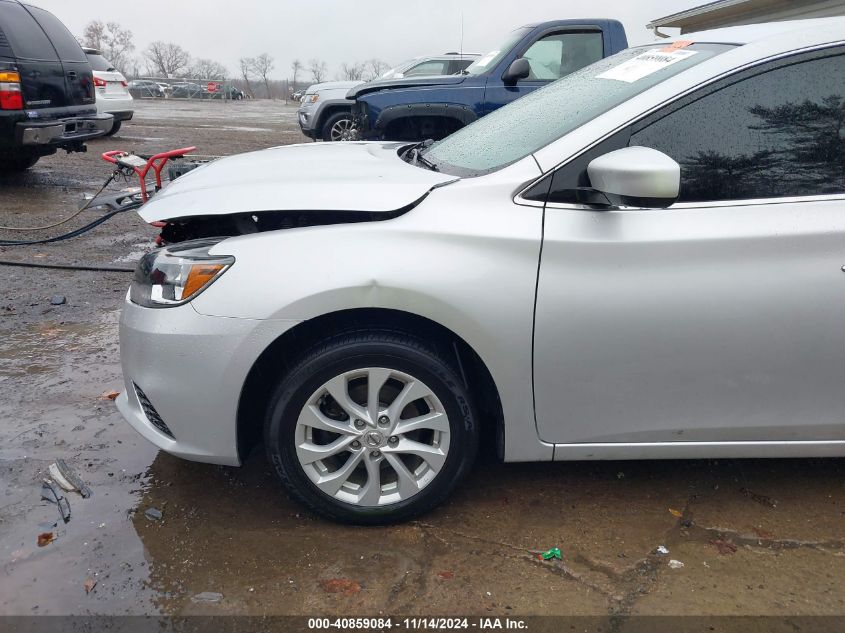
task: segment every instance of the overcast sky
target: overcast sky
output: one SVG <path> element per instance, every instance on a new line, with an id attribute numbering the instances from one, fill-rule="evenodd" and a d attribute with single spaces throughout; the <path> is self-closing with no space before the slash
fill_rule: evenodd
<path id="1" fill-rule="evenodd" d="M 651 41 L 654 37 L 644 26 L 650 20 L 705 3 L 706 0 L 594 0 L 587 2 L 569 2 L 558 0 L 369 0 L 365 2 L 352 0 L 171 0 L 110 1 L 95 0 L 28 0 L 33 4 L 53 12 L 78 36 L 89 20 L 116 21 L 133 31 L 138 55 L 152 40 L 175 41 L 196 57 L 210 58 L 223 63 L 234 75 L 240 58 L 268 52 L 276 59 L 275 79 L 288 78 L 292 59 L 321 58 L 327 62 L 332 78 L 342 62 L 354 62 L 376 57 L 394 65 L 414 56 L 459 50 L 462 12 L 464 25 L 464 51 L 482 53 L 494 49 L 507 32 L 526 23 L 555 19 L 601 17 L 618 19 L 625 25 L 631 45 Z"/>

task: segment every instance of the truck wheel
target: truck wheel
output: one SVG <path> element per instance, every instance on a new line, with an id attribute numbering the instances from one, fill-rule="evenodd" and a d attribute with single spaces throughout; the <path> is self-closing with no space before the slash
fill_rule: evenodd
<path id="1" fill-rule="evenodd" d="M 323 126 L 321 135 L 324 141 L 330 142 L 343 141 L 348 141 L 353 139 L 354 122 L 350 112 L 338 112 L 329 117 Z"/>
<path id="2" fill-rule="evenodd" d="M 118 132 L 121 128 L 122 124 L 122 121 L 115 121 L 110 131 L 106 133 L 105 137 L 106 136 L 112 136 Z"/>
<path id="3" fill-rule="evenodd" d="M 23 153 L 23 154 L 0 156 L 0 172 L 19 172 L 24 171 L 35 165 L 41 157 L 36 154 Z"/>
<path id="4" fill-rule="evenodd" d="M 447 353 L 407 334 L 386 330 L 366 330 L 335 335 L 308 351 L 279 383 L 269 405 L 265 422 L 265 446 L 274 470 L 290 494 L 319 515 L 335 520 L 362 525 L 375 525 L 407 520 L 429 510 L 443 502 L 470 470 L 478 445 L 479 433 L 470 395 Z"/>

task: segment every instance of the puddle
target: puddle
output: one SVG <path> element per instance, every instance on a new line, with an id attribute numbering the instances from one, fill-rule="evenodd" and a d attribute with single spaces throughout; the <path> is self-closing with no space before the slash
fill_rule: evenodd
<path id="1" fill-rule="evenodd" d="M 73 364 L 72 358 L 75 352 L 80 352 L 87 346 L 91 346 L 97 343 L 97 339 L 112 331 L 119 317 L 118 313 L 112 313 L 97 323 L 65 323 L 49 320 L 29 325 L 21 329 L 6 333 L 0 343 L 0 376 L 9 377 L 29 376 L 53 371 L 61 372 L 63 366 Z"/>

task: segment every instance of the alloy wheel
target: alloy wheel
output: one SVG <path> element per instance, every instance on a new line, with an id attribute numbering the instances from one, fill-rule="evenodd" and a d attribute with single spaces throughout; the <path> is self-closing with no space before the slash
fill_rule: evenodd
<path id="1" fill-rule="evenodd" d="M 431 388 L 411 375 L 389 368 L 369 367 L 343 373 L 326 382 L 309 397 L 298 417 L 295 430 L 296 454 L 300 465 L 313 484 L 325 494 L 339 501 L 362 507 L 374 507 L 403 501 L 416 495 L 436 478 L 447 458 L 450 444 L 450 424 L 444 406 Z"/>
<path id="2" fill-rule="evenodd" d="M 330 135 L 331 141 L 347 141 L 354 140 L 355 134 L 355 128 L 354 121 L 350 118 L 343 118 L 334 123 L 330 129 Z"/>

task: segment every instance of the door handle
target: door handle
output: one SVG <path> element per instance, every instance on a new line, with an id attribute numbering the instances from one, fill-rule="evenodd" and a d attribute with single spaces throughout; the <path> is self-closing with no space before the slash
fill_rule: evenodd
<path id="1" fill-rule="evenodd" d="M 75 71 L 68 71 L 67 76 L 71 79 L 76 79 L 77 77 L 77 72 Z"/>

